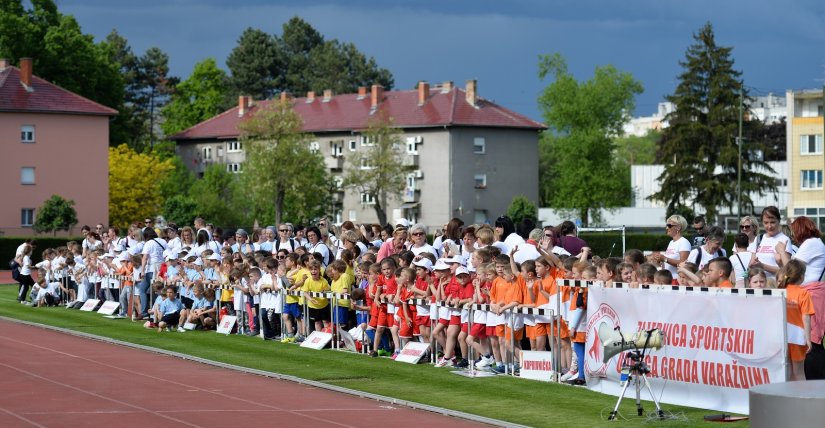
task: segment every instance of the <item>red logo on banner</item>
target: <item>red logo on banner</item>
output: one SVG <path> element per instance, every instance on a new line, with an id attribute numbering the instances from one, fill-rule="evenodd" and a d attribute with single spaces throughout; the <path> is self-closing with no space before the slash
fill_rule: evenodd
<path id="1" fill-rule="evenodd" d="M 587 336 L 593 338 L 593 342 L 586 350 L 585 367 L 587 375 L 602 377 L 606 377 L 607 366 L 603 361 L 603 355 L 602 340 L 598 334 L 599 325 L 606 324 L 611 328 L 611 330 L 620 328 L 621 324 L 617 312 L 608 304 L 602 303 L 599 307 L 588 320 L 587 327 Z"/>

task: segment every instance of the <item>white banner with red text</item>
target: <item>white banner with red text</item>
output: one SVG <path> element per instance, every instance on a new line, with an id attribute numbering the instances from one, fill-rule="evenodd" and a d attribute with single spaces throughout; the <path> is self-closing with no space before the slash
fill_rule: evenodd
<path id="1" fill-rule="evenodd" d="M 630 334 L 659 328 L 664 336 L 662 349 L 647 349 L 644 360 L 650 372 L 647 376 L 656 397 L 664 403 L 748 414 L 748 387 L 785 381 L 787 344 L 785 322 L 785 298 L 781 295 L 731 295 L 712 289 L 689 291 L 672 291 L 664 289 L 615 289 L 596 286 L 589 288 L 587 306 L 587 339 L 585 351 L 585 369 L 588 389 L 617 396 L 621 393 L 621 361 L 629 361 L 624 350 L 604 364 L 604 350 L 598 332 L 610 329 Z M 635 398 L 635 390 L 632 384 L 625 395 L 630 403 Z M 650 401 L 650 395 L 643 387 L 641 399 Z"/>

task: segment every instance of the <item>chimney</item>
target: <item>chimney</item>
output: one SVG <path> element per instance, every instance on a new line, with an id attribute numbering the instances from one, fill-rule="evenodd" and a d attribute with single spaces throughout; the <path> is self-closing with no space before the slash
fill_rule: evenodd
<path id="1" fill-rule="evenodd" d="M 358 95 L 357 99 L 360 100 L 365 98 L 367 89 L 363 86 L 358 88 Z"/>
<path id="2" fill-rule="evenodd" d="M 306 103 L 311 103 L 314 101 L 315 97 L 315 92 L 313 91 L 308 91 L 306 95 Z"/>
<path id="3" fill-rule="evenodd" d="M 383 99 L 383 94 L 384 88 L 380 85 L 372 85 L 371 90 L 371 108 L 373 111 L 377 109 L 378 105 Z"/>
<path id="4" fill-rule="evenodd" d="M 331 99 L 333 95 L 333 93 L 331 89 L 325 89 L 323 95 L 324 95 L 323 102 L 329 102 Z"/>
<path id="5" fill-rule="evenodd" d="M 469 80 L 466 82 L 465 91 L 466 99 L 469 104 L 475 107 L 477 106 L 477 80 Z"/>
<path id="6" fill-rule="evenodd" d="M 446 93 L 450 92 L 453 88 L 453 82 L 451 81 L 446 81 L 442 83 L 441 88 L 441 93 Z"/>
<path id="7" fill-rule="evenodd" d="M 239 96 L 239 106 L 238 115 L 239 117 L 243 117 L 245 113 L 249 110 L 251 97 L 247 97 L 243 95 Z"/>
<path id="8" fill-rule="evenodd" d="M 420 81 L 418 85 L 418 105 L 420 106 L 426 103 L 429 97 L 430 88 L 428 83 L 424 81 Z"/>
<path id="9" fill-rule="evenodd" d="M 291 99 L 291 97 L 288 92 L 289 91 L 281 91 L 280 94 L 280 102 L 283 103 Z"/>
<path id="10" fill-rule="evenodd" d="M 20 80 L 27 88 L 31 88 L 32 74 L 32 58 L 26 57 L 28 58 L 20 58 Z"/>
<path id="11" fill-rule="evenodd" d="M 4 71 L 9 65 L 9 61 L 8 60 L 4 58 L 0 58 L 0 72 Z"/>

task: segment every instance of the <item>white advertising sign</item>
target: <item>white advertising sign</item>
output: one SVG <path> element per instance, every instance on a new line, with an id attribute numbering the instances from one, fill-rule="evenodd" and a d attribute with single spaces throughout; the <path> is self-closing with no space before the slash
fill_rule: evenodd
<path id="1" fill-rule="evenodd" d="M 550 382 L 553 369 L 552 358 L 552 352 L 542 351 L 521 351 L 521 367 L 519 377 L 529 379 Z"/>
<path id="2" fill-rule="evenodd" d="M 95 310 L 100 302 L 100 300 L 96 299 L 89 299 L 84 302 L 84 303 L 80 309 L 78 310 L 83 311 L 91 312 Z"/>
<path id="3" fill-rule="evenodd" d="M 237 316 L 229 316 L 227 315 L 220 318 L 220 322 L 217 328 L 217 333 L 226 334 L 226 335 L 230 334 L 237 320 Z"/>
<path id="4" fill-rule="evenodd" d="M 107 301 L 102 304 L 100 308 L 97 312 L 101 314 L 107 315 L 111 315 L 119 309 L 120 303 L 115 301 Z"/>
<path id="5" fill-rule="evenodd" d="M 413 342 L 412 341 L 408 343 L 396 357 L 394 361 L 412 364 L 417 364 L 419 360 L 423 357 L 429 347 L 429 343 Z"/>
<path id="6" fill-rule="evenodd" d="M 315 330 L 299 345 L 302 347 L 319 350 L 324 348 L 332 339 L 333 335 L 330 333 Z"/>
<path id="7" fill-rule="evenodd" d="M 621 331 L 627 339 L 637 332 L 658 329 L 663 333 L 663 346 L 660 350 L 647 349 L 644 360 L 650 371 L 647 375 L 656 396 L 661 395 L 661 402 L 744 414 L 748 414 L 748 388 L 758 385 L 785 381 L 785 304 L 783 296 L 755 296 L 733 295 L 715 292 L 695 292 L 591 287 L 588 292 L 587 339 L 585 350 L 585 369 L 590 389 L 618 396 L 620 392 L 621 361 L 626 361 L 627 350 L 617 354 L 604 363 L 605 350 L 599 337 L 599 332 Z M 643 393 L 642 399 L 651 399 Z"/>

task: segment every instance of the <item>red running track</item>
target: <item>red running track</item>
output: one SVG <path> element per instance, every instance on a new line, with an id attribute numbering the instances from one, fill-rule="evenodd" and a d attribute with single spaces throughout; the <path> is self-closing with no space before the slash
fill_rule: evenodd
<path id="1" fill-rule="evenodd" d="M 407 426 L 479 426 L 473 422 L 303 385 L 208 365 L 6 321 L 0 321 L 0 427 L 143 427 L 238 427 L 245 428 L 263 426 L 292 427 L 349 427 L 368 426 L 397 428 Z"/>

